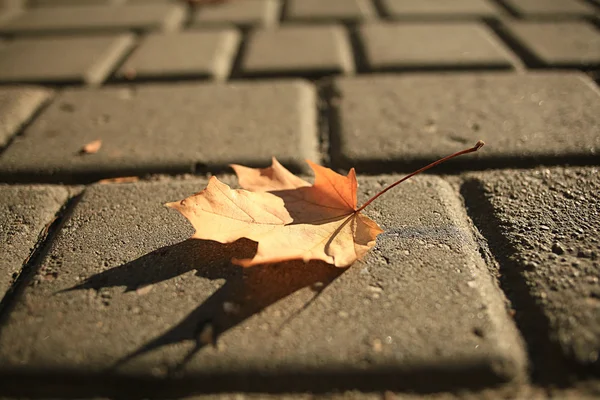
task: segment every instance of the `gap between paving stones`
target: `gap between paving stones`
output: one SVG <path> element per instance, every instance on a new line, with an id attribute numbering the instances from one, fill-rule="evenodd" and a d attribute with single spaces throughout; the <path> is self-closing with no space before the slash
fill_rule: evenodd
<path id="1" fill-rule="evenodd" d="M 544 386 L 561 386 L 565 387 L 572 383 L 573 373 L 584 376 L 586 371 L 579 365 L 564 357 L 559 345 L 549 340 L 550 324 L 540 307 L 532 296 L 531 291 L 524 279 L 519 275 L 520 267 L 518 262 L 510 257 L 518 251 L 501 232 L 497 227 L 502 223 L 496 216 L 494 209 L 484 195 L 483 183 L 473 178 L 462 182 L 460 192 L 464 200 L 467 213 L 483 237 L 480 243 L 482 255 L 492 271 L 497 270 L 500 287 L 510 302 L 515 313 L 514 320 L 526 343 L 531 362 L 532 372 L 531 378 L 534 383 Z"/>
<path id="2" fill-rule="evenodd" d="M 32 112 L 30 113 L 29 118 L 25 119 L 20 125 L 16 132 L 12 135 L 7 138 L 5 143 L 0 149 L 0 157 L 10 146 L 17 137 L 22 136 L 26 129 L 51 105 L 55 98 L 58 93 L 57 91 L 51 89 L 51 93 L 46 100 L 39 104 L 37 108 Z M 46 85 L 44 88 L 48 88 Z M 0 182 L 4 182 L 2 179 Z"/>
<path id="3" fill-rule="evenodd" d="M 25 261 L 17 277 L 0 302 L 0 337 L 7 317 L 15 303 L 15 299 L 19 297 L 32 278 L 41 262 L 47 254 L 51 243 L 55 235 L 62 227 L 65 221 L 67 221 L 74 208 L 83 195 L 84 189 L 81 189 L 79 192 L 71 193 L 65 204 L 59 210 L 54 217 L 54 219 L 47 224 L 39 235 L 36 243 L 29 256 Z"/>

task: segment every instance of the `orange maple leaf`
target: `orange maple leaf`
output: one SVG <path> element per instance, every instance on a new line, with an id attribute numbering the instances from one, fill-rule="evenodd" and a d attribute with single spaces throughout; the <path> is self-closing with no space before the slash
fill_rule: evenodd
<path id="1" fill-rule="evenodd" d="M 258 243 L 257 251 L 252 259 L 233 259 L 234 263 L 245 267 L 261 264 L 300 259 L 305 261 L 321 260 L 339 267 L 347 267 L 366 254 L 375 243 L 377 235 L 384 232 L 377 224 L 360 212 L 376 198 L 410 177 L 451 158 L 478 150 L 484 143 L 480 141 L 473 147 L 443 158 L 410 174 L 381 191 L 361 206 L 357 207 L 357 182 L 355 172 L 352 168 L 346 177 L 330 169 L 307 161 L 315 174 L 315 181 L 313 185 L 294 175 L 286 169 L 274 158 L 270 167 L 261 169 L 232 165 L 243 189 L 233 189 L 213 176 L 204 190 L 178 202 L 167 203 L 166 206 L 176 209 L 189 220 L 195 229 L 194 238 L 230 243 L 244 237 Z"/>
<path id="2" fill-rule="evenodd" d="M 168 203 L 167 206 L 177 209 L 190 221 L 196 230 L 194 238 L 215 240 L 224 243 L 229 243 L 241 238 L 247 238 L 259 243 L 257 251 L 253 259 L 232 260 L 238 265 L 247 266 L 298 259 L 307 260 L 321 260 L 339 267 L 346 267 L 363 256 L 375 243 L 375 237 L 383 231 L 375 222 L 357 211 L 356 195 L 357 183 L 354 169 L 345 177 L 329 169 L 309 162 L 315 174 L 314 186 L 292 174 L 274 158 L 270 168 L 257 169 L 233 165 L 242 189 L 232 189 L 214 177 L 210 179 L 206 189 L 180 202 Z"/>

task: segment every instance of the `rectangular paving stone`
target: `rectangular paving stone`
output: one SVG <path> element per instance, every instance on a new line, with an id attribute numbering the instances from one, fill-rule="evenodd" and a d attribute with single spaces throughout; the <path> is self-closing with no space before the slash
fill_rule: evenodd
<path id="1" fill-rule="evenodd" d="M 532 59 L 533 66 L 571 67 L 584 68 L 594 68 L 600 66 L 600 32 L 592 25 L 584 21 L 564 22 L 555 21 L 549 22 L 513 21 L 515 22 L 506 22 L 506 31 L 524 50 Z"/>
<path id="2" fill-rule="evenodd" d="M 584 168 L 558 168 L 527 170 L 510 170 L 484 173 L 472 176 L 464 186 L 463 193 L 475 223 L 488 239 L 491 251 L 500 263 L 500 273 L 505 276 L 505 286 L 512 288 L 517 321 L 528 339 L 534 356 L 539 358 L 539 373 L 559 373 L 549 377 L 557 380 L 578 371 L 599 375 L 600 371 L 600 265 L 598 259 L 600 252 L 600 217 L 599 211 L 600 175 L 597 167 Z M 564 363 L 561 370 L 556 369 L 555 363 Z"/>
<path id="3" fill-rule="evenodd" d="M 242 73 L 246 76 L 280 76 L 284 75 L 319 76 L 333 74 L 349 74 L 354 72 L 354 63 L 348 35 L 342 26 L 331 24 L 325 25 L 289 25 L 276 29 L 269 29 L 255 30 L 250 34 L 242 64 Z"/>
<path id="4" fill-rule="evenodd" d="M 560 18 L 585 17 L 583 16 L 593 17 L 597 13 L 594 6 L 584 1 L 578 0 L 503 0 L 503 3 L 519 16 L 526 18 L 543 18 L 547 17 L 555 19 Z"/>
<path id="5" fill-rule="evenodd" d="M 63 91 L 49 107 L 11 145 L 0 157 L 0 176 L 8 180 L 89 181 L 112 176 L 143 175 L 149 173 L 183 173 L 222 170 L 232 163 L 255 165 L 268 163 L 274 155 L 283 163 L 297 170 L 305 167 L 305 159 L 318 160 L 318 148 L 315 88 L 306 81 L 280 81 L 237 83 L 228 85 L 192 83 L 147 85 L 130 88 L 116 87 L 97 89 L 71 89 Z M 80 154 L 82 146 L 95 140 L 102 140 L 102 148 L 96 154 Z"/>
<path id="6" fill-rule="evenodd" d="M 285 19 L 291 21 L 312 22 L 333 21 L 356 22 L 367 20 L 375 18 L 377 14 L 371 0 L 329 0 L 325 1 L 317 0 L 292 0 L 287 3 Z"/>
<path id="7" fill-rule="evenodd" d="M 320 262 L 289 262 L 243 269 L 230 264 L 231 257 L 246 257 L 256 249 L 250 240 L 224 246 L 212 241 L 186 240 L 193 231 L 183 216 L 161 205 L 203 189 L 205 182 L 199 180 L 119 185 L 99 185 L 89 188 L 56 238 L 37 274 L 9 314 L 0 339 L 0 381 L 7 390 L 18 390 L 23 394 L 45 390 L 43 375 L 52 372 L 52 382 L 67 382 L 73 395 L 85 390 L 109 397 L 118 393 L 160 396 L 168 389 L 171 396 L 191 391 L 255 391 L 284 392 L 305 390 L 429 388 L 475 387 L 522 379 L 526 364 L 522 342 L 505 308 L 503 299 L 479 253 L 458 196 L 448 184 L 436 177 L 421 177 L 407 184 L 402 192 L 382 198 L 368 211 L 386 230 L 367 258 L 344 271 Z M 364 178 L 360 183 L 360 201 L 399 177 Z M 19 385 L 25 377 L 36 380 L 36 385 Z M 56 397 L 62 388 L 54 384 Z M 216 347 L 208 345 L 215 338 Z"/>
<path id="8" fill-rule="evenodd" d="M 390 70 L 457 69 L 511 69 L 514 63 L 512 54 L 493 34 L 485 25 L 475 22 L 447 23 L 432 23 L 372 23 L 362 25 L 359 29 L 365 51 L 366 63 L 370 69 L 380 71 Z"/>
<path id="9" fill-rule="evenodd" d="M 76 83 L 84 83 L 95 85 L 102 83 L 115 66 L 133 45 L 134 37 L 130 34 L 109 34 L 92 36 L 32 38 L 16 40 L 0 49 L 0 82 Z"/>
<path id="10" fill-rule="evenodd" d="M 230 1 L 202 6 L 196 11 L 192 19 L 191 27 L 224 26 L 234 25 L 241 28 L 268 27 L 277 25 L 281 11 L 281 4 L 279 0 L 245 0 L 241 1 Z"/>
<path id="11" fill-rule="evenodd" d="M 451 1 L 443 0 L 381 0 L 383 8 L 386 14 L 394 19 L 421 20 L 429 19 L 433 20 L 442 19 L 447 20 L 493 18 L 502 14 L 495 4 L 487 0 L 455 0 Z"/>
<path id="12" fill-rule="evenodd" d="M 0 239 L 0 250 L 2 257 L 0 264 L 0 300 L 4 297 L 20 274 L 23 267 L 36 247 L 39 240 L 45 236 L 44 230 L 52 223 L 57 213 L 66 202 L 68 197 L 68 190 L 59 186 L 16 186 L 0 185 Z"/>
<path id="13" fill-rule="evenodd" d="M 117 76 L 130 80 L 141 79 L 180 78 L 207 78 L 217 80 L 224 80 L 228 77 L 241 40 L 240 32 L 230 27 L 218 30 L 208 31 L 190 31 L 168 34 L 151 34 L 144 38 L 141 44 L 118 71 Z"/>
<path id="14" fill-rule="evenodd" d="M 88 32 L 119 32 L 132 30 L 139 31 L 164 30 L 168 31 L 178 29 L 185 19 L 186 11 L 185 6 L 165 3 L 149 3 L 118 6 L 75 6 L 31 8 L 24 12 L 0 25 L 0 33 L 15 35 L 66 34 Z"/>
<path id="15" fill-rule="evenodd" d="M 409 170 L 474 144 L 479 138 L 488 144 L 478 153 L 446 163 L 447 168 L 458 167 L 477 169 L 549 163 L 597 163 L 597 155 L 600 149 L 600 94 L 593 82 L 583 73 L 531 73 L 522 75 L 503 73 L 432 75 L 419 74 L 398 76 L 387 75 L 337 79 L 334 87 L 338 98 L 334 98 L 334 129 L 331 147 L 335 167 L 357 167 L 358 171 Z"/>
<path id="16" fill-rule="evenodd" d="M 18 133 L 21 127 L 30 120 L 34 114 L 44 103 L 48 101 L 53 94 L 53 90 L 39 87 L 17 86 L 0 87 L 0 124 L 0 147 L 6 145 L 13 136 Z"/>

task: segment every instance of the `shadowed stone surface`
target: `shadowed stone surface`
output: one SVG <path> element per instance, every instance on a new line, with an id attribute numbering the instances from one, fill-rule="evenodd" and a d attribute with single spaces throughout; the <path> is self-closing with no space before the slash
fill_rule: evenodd
<path id="1" fill-rule="evenodd" d="M 265 27 L 273 26 L 278 24 L 281 4 L 278 0 L 245 0 L 241 1 L 230 1 L 203 7 L 198 10 L 194 15 L 192 22 L 192 27 L 202 27 L 218 25 L 233 25 L 244 28 Z"/>
<path id="2" fill-rule="evenodd" d="M 451 1 L 441 0 L 382 0 L 383 8 L 388 15 L 395 19 L 462 19 L 485 18 L 495 17 L 499 15 L 499 10 L 494 4 L 487 0 L 455 0 Z"/>
<path id="3" fill-rule="evenodd" d="M 5 179 L 68 181 L 80 179 L 88 181 L 110 176 L 121 176 L 156 172 L 175 173 L 225 169 L 231 163 L 267 165 L 275 154 L 281 162 L 298 169 L 306 168 L 305 159 L 317 160 L 316 99 L 314 87 L 303 80 L 229 84 L 194 84 L 146 85 L 132 88 L 118 87 L 99 89 L 72 89 L 64 91 L 56 100 L 0 157 L 0 175 Z M 101 139 L 103 147 L 95 154 L 79 154 L 84 144 Z"/>
<path id="4" fill-rule="evenodd" d="M 223 80 L 228 77 L 242 36 L 236 29 L 225 29 L 211 31 L 191 31 L 169 34 L 152 34 L 146 37 L 143 42 L 127 60 L 119 70 L 117 75 L 126 79 L 147 78 L 206 78 L 218 80 Z"/>
<path id="5" fill-rule="evenodd" d="M 365 50 L 366 62 L 369 68 L 374 70 L 421 69 L 479 69 L 483 68 L 492 69 L 509 69 L 512 65 L 512 55 L 485 25 L 473 22 L 455 23 L 431 23 L 375 23 L 362 25 L 359 30 Z"/>
<path id="6" fill-rule="evenodd" d="M 17 40 L 0 49 L 0 82 L 74 83 L 100 84 L 110 73 L 116 64 L 124 55 L 127 50 L 132 47 L 134 38 L 128 33 L 118 35 L 88 36 L 77 37 L 26 39 Z M 56 55 L 65 55 L 60 58 Z"/>
<path id="7" fill-rule="evenodd" d="M 566 366 L 572 373 L 573 369 L 571 363 L 588 368 L 589 372 L 600 373 L 600 266 L 598 258 L 600 251 L 600 199 L 600 176 L 598 168 L 552 168 L 532 171 L 511 170 L 475 175 L 463 191 L 475 222 L 490 242 L 490 247 L 506 270 L 500 272 L 508 276 L 513 291 L 517 292 L 523 281 L 534 304 L 517 317 L 527 322 L 538 308 L 543 315 L 546 326 L 539 324 L 533 328 L 535 333 L 534 340 L 541 342 L 541 337 L 549 338 L 569 362 Z M 543 350 L 547 356 L 553 349 Z"/>
<path id="8" fill-rule="evenodd" d="M 40 235 L 45 235 L 42 230 L 53 221 L 56 214 L 66 201 L 68 196 L 68 190 L 62 187 L 44 186 L 14 186 L 0 185 L 0 241 L 0 252 L 2 256 L 0 263 L 0 301 L 18 276 L 38 242 Z"/>
<path id="9" fill-rule="evenodd" d="M 348 35 L 342 26 L 334 25 L 290 25 L 274 30 L 270 29 L 258 30 L 252 32 L 249 37 L 246 51 L 242 64 L 242 73 L 247 76 L 294 75 L 317 76 L 330 74 L 349 73 L 354 72 L 354 63 Z"/>
<path id="10" fill-rule="evenodd" d="M 285 20 L 309 22 L 332 21 L 356 22 L 376 18 L 376 12 L 370 0 L 329 0 L 325 1 L 319 0 L 291 0 L 287 6 Z"/>
<path id="11" fill-rule="evenodd" d="M 108 32 L 134 30 L 172 30 L 179 27 L 185 17 L 185 6 L 163 3 L 149 3 L 114 7 L 110 6 L 93 6 L 51 7 L 31 8 L 6 22 L 0 25 L 0 32 L 10 34 L 48 34 L 94 32 Z"/>
<path id="12" fill-rule="evenodd" d="M 595 67 L 600 66 L 600 32 L 591 24 L 584 22 L 511 22 L 506 24 L 506 30 L 534 59 L 536 65 L 562 67 Z"/>
<path id="13" fill-rule="evenodd" d="M 596 12 L 593 6 L 581 0 L 502 0 L 508 7 L 519 16 L 527 18 L 537 18 L 544 17 L 557 18 L 589 16 L 594 16 Z"/>
<path id="14" fill-rule="evenodd" d="M 5 145 L 33 115 L 39 107 L 45 103 L 53 94 L 52 90 L 39 87 L 16 86 L 12 87 L 0 87 L 0 147 Z"/>
<path id="15" fill-rule="evenodd" d="M 169 393 L 175 395 L 189 389 L 234 391 L 248 389 L 276 391 L 306 389 L 426 387 L 430 390 L 463 385 L 473 387 L 522 378 L 525 362 L 521 342 L 475 244 L 461 203 L 453 189 L 439 178 L 427 177 L 408 182 L 401 192 L 380 199 L 368 211 L 386 230 L 371 253 L 346 271 L 318 262 L 290 262 L 244 269 L 228 264 L 231 257 L 245 257 L 256 249 L 248 240 L 229 245 L 197 240 L 182 241 L 192 233 L 190 226 L 176 211 L 162 207 L 163 202 L 177 200 L 203 188 L 204 181 L 119 185 L 100 185 L 89 188 L 54 242 L 37 275 L 17 303 L 0 336 L 0 376 L 6 388 L 19 384 L 20 371 L 54 372 L 54 383 L 70 375 L 70 382 L 107 396 L 114 390 L 117 377 L 130 380 L 119 390 L 160 395 L 155 378 L 179 378 Z M 361 202 L 399 177 L 378 177 L 360 181 Z M 42 384 L 25 386 L 24 391 L 44 390 Z M 144 377 L 151 379 L 142 385 L 135 380 Z M 219 335 L 216 347 L 206 346 Z M 55 279 L 41 279 L 51 271 Z M 101 372 L 103 380 L 92 380 Z"/>
<path id="16" fill-rule="evenodd" d="M 408 170 L 472 145 L 479 139 L 484 140 L 488 145 L 468 159 L 462 158 L 444 164 L 478 169 L 494 166 L 508 166 L 563 162 L 597 163 L 600 150 L 600 93 L 588 77 L 578 73 L 539 73 L 523 75 L 489 73 L 481 74 L 374 76 L 351 79 L 339 78 L 334 85 L 339 99 L 335 99 L 337 120 L 334 133 L 333 154 L 334 165 L 345 168 L 356 166 L 359 172 L 387 169 Z"/>

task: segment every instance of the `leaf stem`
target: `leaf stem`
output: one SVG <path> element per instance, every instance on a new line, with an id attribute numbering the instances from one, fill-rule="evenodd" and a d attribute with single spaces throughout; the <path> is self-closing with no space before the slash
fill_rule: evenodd
<path id="1" fill-rule="evenodd" d="M 417 170 L 404 177 L 398 181 L 392 184 L 378 193 L 367 201 L 360 207 L 354 212 L 357 213 L 361 211 L 369 205 L 375 200 L 382 195 L 399 184 L 412 177 L 413 176 L 425 171 L 442 163 L 456 157 L 466 154 L 474 152 L 478 150 L 484 145 L 483 141 L 479 140 L 473 147 L 463 150 L 442 158 L 438 160 L 433 162 L 428 165 Z"/>

